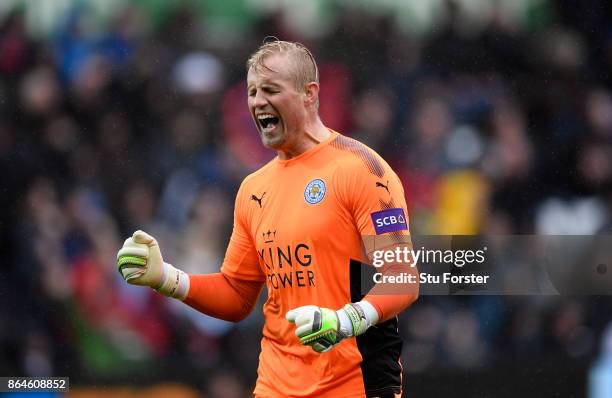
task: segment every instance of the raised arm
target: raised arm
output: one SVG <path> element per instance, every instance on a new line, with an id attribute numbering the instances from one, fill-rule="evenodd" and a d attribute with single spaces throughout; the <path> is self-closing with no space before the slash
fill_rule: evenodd
<path id="1" fill-rule="evenodd" d="M 117 255 L 118 270 L 127 282 L 134 285 L 148 286 L 169 297 L 176 298 L 205 314 L 221 319 L 236 322 L 246 317 L 252 310 L 262 289 L 265 279 L 259 267 L 258 259 L 246 226 L 244 214 L 244 202 L 239 190 L 234 213 L 234 226 L 223 264 L 219 273 L 204 275 L 189 275 L 168 263 L 164 262 L 159 245 L 155 238 L 143 231 L 137 231 L 127 239 Z"/>
<path id="2" fill-rule="evenodd" d="M 228 321 L 237 322 L 248 316 L 252 311 L 262 290 L 263 282 L 255 281 L 247 281 L 233 278 L 220 273 L 204 275 L 190 275 L 190 287 L 189 292 L 184 302 L 199 311 L 210 316 Z"/>

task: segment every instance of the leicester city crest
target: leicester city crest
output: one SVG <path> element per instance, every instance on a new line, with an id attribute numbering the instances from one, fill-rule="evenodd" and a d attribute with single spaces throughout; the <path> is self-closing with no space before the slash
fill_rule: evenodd
<path id="1" fill-rule="evenodd" d="M 304 193 L 304 198 L 306 202 L 313 205 L 320 203 L 324 199 L 326 191 L 326 187 L 324 181 L 321 179 L 314 179 L 307 184 Z"/>

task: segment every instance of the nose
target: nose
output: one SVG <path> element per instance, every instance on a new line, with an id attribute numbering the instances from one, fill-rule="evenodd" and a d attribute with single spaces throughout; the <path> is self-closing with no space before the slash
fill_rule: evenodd
<path id="1" fill-rule="evenodd" d="M 262 94 L 260 90 L 258 90 L 253 98 L 253 106 L 256 108 L 260 108 L 264 107 L 267 103 L 267 100 L 266 100 L 264 95 Z"/>

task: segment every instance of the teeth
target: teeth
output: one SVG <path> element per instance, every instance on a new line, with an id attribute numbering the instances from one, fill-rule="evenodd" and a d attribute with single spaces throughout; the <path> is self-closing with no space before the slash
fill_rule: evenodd
<path id="1" fill-rule="evenodd" d="M 262 120 L 269 119 L 277 117 L 271 114 L 261 114 L 257 116 L 258 121 L 259 120 Z"/>

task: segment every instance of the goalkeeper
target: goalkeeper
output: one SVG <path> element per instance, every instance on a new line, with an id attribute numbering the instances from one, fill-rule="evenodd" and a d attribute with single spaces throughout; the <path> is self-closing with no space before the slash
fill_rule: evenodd
<path id="1" fill-rule="evenodd" d="M 180 300 L 205 314 L 229 321 L 240 321 L 251 312 L 265 283 L 269 295 L 263 309 L 265 318 L 255 397 L 396 397 L 401 395 L 402 373 L 400 358 L 402 342 L 398 332 L 397 314 L 415 301 L 418 295 L 418 285 L 400 294 L 386 294 L 379 284 L 364 297 L 360 292 L 360 265 L 369 260 L 374 248 L 371 238 L 385 238 L 395 245 L 410 245 L 406 207 L 403 189 L 397 176 L 380 156 L 364 145 L 324 126 L 318 115 L 319 76 L 316 63 L 310 51 L 299 43 L 276 41 L 263 44 L 247 61 L 248 106 L 264 146 L 277 151 L 277 158 L 244 179 L 236 196 L 233 231 L 219 274 L 189 275 L 164 261 L 158 242 L 144 231 L 136 231 L 118 252 L 118 268 L 127 283 L 152 287 L 160 293 Z"/>

